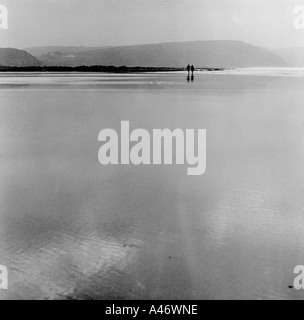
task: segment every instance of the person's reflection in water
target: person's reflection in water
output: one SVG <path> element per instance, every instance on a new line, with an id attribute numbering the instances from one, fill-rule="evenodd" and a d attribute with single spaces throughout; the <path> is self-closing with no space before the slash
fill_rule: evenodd
<path id="1" fill-rule="evenodd" d="M 187 76 L 187 81 L 190 82 L 190 75 Z"/>
<path id="2" fill-rule="evenodd" d="M 194 75 L 192 75 L 191 78 L 191 82 L 194 82 Z"/>

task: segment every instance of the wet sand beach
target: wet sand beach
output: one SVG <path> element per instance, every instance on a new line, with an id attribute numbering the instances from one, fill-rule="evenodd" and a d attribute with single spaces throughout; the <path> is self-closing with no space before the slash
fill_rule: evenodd
<path id="1" fill-rule="evenodd" d="M 303 293 L 289 288 L 293 283 L 295 265 L 304 265 L 304 221 L 304 76 L 290 74 L 214 74 L 196 73 L 194 81 L 188 84 L 185 73 L 115 75 L 111 74 L 0 74 L 0 263 L 9 268 L 9 290 L 0 292 L 0 299 L 286 299 L 304 299 Z M 122 120 L 130 121 L 131 129 L 144 128 L 150 131 L 155 128 L 207 129 L 207 170 L 205 176 L 187 177 L 186 166 L 101 166 L 98 161 L 98 133 L 105 128 L 119 129 Z"/>

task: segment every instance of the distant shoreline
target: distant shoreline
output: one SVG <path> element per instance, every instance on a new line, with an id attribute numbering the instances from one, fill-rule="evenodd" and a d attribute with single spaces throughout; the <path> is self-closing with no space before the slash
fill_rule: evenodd
<path id="1" fill-rule="evenodd" d="M 96 72 L 103 73 L 137 73 L 170 72 L 178 72 L 185 71 L 186 73 L 186 68 L 181 68 L 159 67 L 129 67 L 123 66 L 119 67 L 111 66 L 81 66 L 75 67 L 55 66 L 33 67 L 4 67 L 0 66 L 0 72 L 61 72 L 87 72 L 98 73 Z M 225 70 L 225 68 L 199 68 L 198 71 L 221 71 Z"/>

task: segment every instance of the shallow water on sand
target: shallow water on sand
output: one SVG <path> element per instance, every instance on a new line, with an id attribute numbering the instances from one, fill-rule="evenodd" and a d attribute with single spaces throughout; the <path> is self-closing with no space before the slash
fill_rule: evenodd
<path id="1" fill-rule="evenodd" d="M 193 83 L 187 82 L 184 74 L 107 75 L 102 74 L 0 74 L 0 263 L 9 268 L 9 290 L 0 292 L 0 299 L 80 299 L 84 298 L 117 299 L 149 298 L 158 299 L 248 299 L 274 299 L 304 298 L 304 293 L 287 288 L 293 284 L 295 265 L 304 265 L 304 77 L 294 77 L 197 74 Z M 106 128 L 119 130 L 122 119 L 130 121 L 131 129 L 176 128 L 207 129 L 207 173 L 198 177 L 187 177 L 186 166 L 127 166 L 103 167 L 99 165 L 97 156 L 100 145 L 97 140 L 99 130 Z"/>

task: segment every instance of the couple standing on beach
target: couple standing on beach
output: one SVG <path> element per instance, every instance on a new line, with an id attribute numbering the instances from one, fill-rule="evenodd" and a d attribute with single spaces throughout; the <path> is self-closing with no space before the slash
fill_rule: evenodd
<path id="1" fill-rule="evenodd" d="M 192 72 L 192 76 L 194 76 L 194 73 L 195 69 L 194 65 L 190 66 L 189 64 L 187 67 L 188 75 L 190 75 L 190 70 Z"/>

